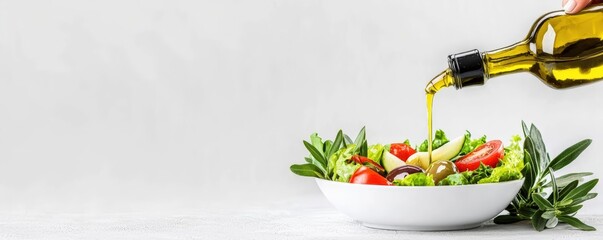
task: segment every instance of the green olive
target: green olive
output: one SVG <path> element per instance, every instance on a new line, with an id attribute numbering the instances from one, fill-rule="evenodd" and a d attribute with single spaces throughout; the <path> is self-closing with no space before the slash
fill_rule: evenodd
<path id="1" fill-rule="evenodd" d="M 434 162 L 430 165 L 426 172 L 427 174 L 432 176 L 435 183 L 436 184 L 441 180 L 452 174 L 458 173 L 458 171 L 454 163 L 450 161 L 446 160 L 442 160 Z"/>

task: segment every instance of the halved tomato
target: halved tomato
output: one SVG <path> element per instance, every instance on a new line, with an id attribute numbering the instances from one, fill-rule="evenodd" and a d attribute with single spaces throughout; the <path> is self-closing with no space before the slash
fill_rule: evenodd
<path id="1" fill-rule="evenodd" d="M 380 175 L 376 172 L 369 168 L 364 166 L 362 166 L 354 172 L 350 179 L 350 183 L 362 184 L 383 185 L 390 185 L 390 184 L 387 179 Z"/>
<path id="2" fill-rule="evenodd" d="M 394 155 L 400 159 L 404 161 L 406 161 L 409 157 L 415 153 L 416 153 L 416 150 L 411 147 L 410 145 L 403 143 L 392 143 L 390 146 L 390 153 Z"/>
<path id="3" fill-rule="evenodd" d="M 503 158 L 504 153 L 504 149 L 502 141 L 498 140 L 492 140 L 478 147 L 471 152 L 466 155 L 455 161 L 455 164 L 459 172 L 470 171 L 477 169 L 480 165 L 482 163 L 493 168 L 498 164 L 499 160 Z"/>

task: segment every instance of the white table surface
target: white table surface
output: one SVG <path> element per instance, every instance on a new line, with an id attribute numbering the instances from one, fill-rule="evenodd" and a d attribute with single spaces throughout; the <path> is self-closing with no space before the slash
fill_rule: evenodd
<path id="1" fill-rule="evenodd" d="M 464 240 L 481 239 L 603 239 L 603 216 L 580 216 L 582 220 L 596 227 L 600 231 L 586 232 L 573 229 L 563 224 L 554 229 L 537 232 L 526 223 L 520 223 L 508 225 L 496 225 L 489 222 L 478 228 L 469 230 L 440 232 L 422 232 L 377 230 L 364 227 L 332 208 L 321 195 L 292 201 L 285 201 L 237 209 L 218 208 L 186 211 L 178 214 L 156 213 L 73 214 L 55 213 L 33 214 L 4 214 L 0 216 L 0 239 L 6 240 L 11 239 L 238 239 L 259 239 L 263 240 L 278 239 L 411 239 L 460 239 Z"/>

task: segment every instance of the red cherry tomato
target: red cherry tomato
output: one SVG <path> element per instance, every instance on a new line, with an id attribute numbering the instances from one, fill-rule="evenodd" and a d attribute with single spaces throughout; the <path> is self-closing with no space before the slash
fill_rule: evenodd
<path id="1" fill-rule="evenodd" d="M 392 143 L 390 146 L 390 153 L 402 160 L 405 161 L 412 155 L 417 152 L 410 145 L 403 143 Z"/>
<path id="2" fill-rule="evenodd" d="M 361 166 L 360 168 L 356 170 L 350 179 L 350 183 L 361 184 L 383 185 L 390 185 L 390 184 L 387 179 L 380 175 L 376 172 L 369 168 L 364 166 Z"/>
<path id="3" fill-rule="evenodd" d="M 466 155 L 455 161 L 455 164 L 459 172 L 470 171 L 477 169 L 480 165 L 482 163 L 493 168 L 498 164 L 499 160 L 503 158 L 504 150 L 502 141 L 498 140 L 492 140 L 478 147 L 471 152 Z"/>
<path id="4" fill-rule="evenodd" d="M 358 155 L 353 155 L 351 158 L 351 160 L 357 163 L 370 168 L 381 175 L 385 175 L 385 170 L 382 166 L 370 159 L 366 157 Z"/>

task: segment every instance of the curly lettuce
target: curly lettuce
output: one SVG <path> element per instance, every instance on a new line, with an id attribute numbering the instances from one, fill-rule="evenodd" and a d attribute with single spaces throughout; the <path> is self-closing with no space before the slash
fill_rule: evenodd
<path id="1" fill-rule="evenodd" d="M 505 165 L 494 168 L 490 176 L 486 178 L 481 179 L 477 182 L 478 184 L 489 183 L 494 183 L 515 180 L 520 179 L 522 176 L 521 172 L 515 168 L 514 168 L 510 166 L 503 166 Z"/>
<path id="2" fill-rule="evenodd" d="M 521 148 L 521 137 L 517 135 L 512 137 L 510 145 L 505 149 L 505 153 L 503 159 L 501 159 L 500 166 L 494 168 L 490 176 L 486 178 L 478 180 L 478 184 L 485 183 L 493 183 L 516 180 L 521 179 L 523 176 L 521 172 L 524 166 L 523 155 L 523 151 Z"/>
<path id="3" fill-rule="evenodd" d="M 441 186 L 450 185 L 467 185 L 469 182 L 465 176 L 466 175 L 464 175 L 460 173 L 455 173 L 457 174 L 452 174 L 441 180 L 441 181 L 437 184 Z"/>
<path id="4" fill-rule="evenodd" d="M 376 144 L 368 147 L 367 156 L 370 159 L 374 161 L 380 165 L 382 164 L 382 157 L 385 146 L 380 144 Z"/>
<path id="5" fill-rule="evenodd" d="M 402 179 L 398 179 L 394 180 L 393 184 L 397 186 L 435 186 L 435 183 L 432 176 L 424 173 L 413 173 L 415 174 L 411 174 L 406 177 Z"/>
<path id="6" fill-rule="evenodd" d="M 355 154 L 357 154 L 357 150 L 355 144 L 350 144 L 346 147 L 341 149 L 336 152 L 329 158 L 328 167 L 328 171 L 333 181 L 345 182 L 349 182 L 350 178 L 357 169 L 362 166 L 352 161 L 347 161 Z"/>
<path id="7" fill-rule="evenodd" d="M 515 168 L 520 171 L 524 168 L 524 153 L 521 147 L 522 145 L 522 138 L 518 135 L 514 135 L 511 140 L 510 145 L 504 149 L 504 156 L 501 162 L 503 166 L 505 165 L 510 167 Z"/>
<path id="8" fill-rule="evenodd" d="M 466 131 L 465 138 L 463 145 L 459 154 L 460 156 L 468 154 L 479 146 L 484 144 L 485 142 L 486 144 L 486 137 L 484 134 L 482 137 L 475 139 L 471 139 L 471 133 L 468 131 Z"/>
<path id="9" fill-rule="evenodd" d="M 433 139 L 432 146 L 432 150 L 434 150 L 449 142 L 449 140 L 446 136 L 443 130 L 437 129 L 439 130 L 436 130 L 435 136 Z M 419 153 L 420 152 L 427 152 L 428 150 L 428 140 L 424 140 L 418 148 Z"/>
<path id="10" fill-rule="evenodd" d="M 493 170 L 494 169 L 490 167 L 481 163 L 479 167 L 475 170 L 471 171 L 466 171 L 462 173 L 461 174 L 467 179 L 469 184 L 474 184 L 478 183 L 481 179 L 487 178 L 491 176 Z"/>

